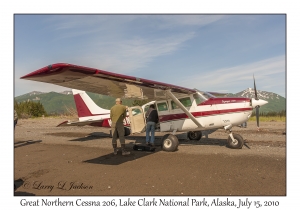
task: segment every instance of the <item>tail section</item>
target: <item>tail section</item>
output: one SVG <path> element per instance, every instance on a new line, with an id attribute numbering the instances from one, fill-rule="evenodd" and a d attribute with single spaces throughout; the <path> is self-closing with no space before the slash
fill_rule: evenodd
<path id="1" fill-rule="evenodd" d="M 110 110 L 104 109 L 100 107 L 89 97 L 85 91 L 78 90 L 74 89 L 72 89 L 73 94 L 78 114 L 79 119 L 85 117 L 101 115 L 108 115 L 110 114 Z"/>

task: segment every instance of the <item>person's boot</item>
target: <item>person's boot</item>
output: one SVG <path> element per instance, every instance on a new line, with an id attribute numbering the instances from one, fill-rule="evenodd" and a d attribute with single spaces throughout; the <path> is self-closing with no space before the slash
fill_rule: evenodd
<path id="1" fill-rule="evenodd" d="M 121 145 L 122 149 L 122 155 L 129 155 L 130 153 L 130 152 L 125 150 L 125 144 L 123 144 Z"/>
<path id="2" fill-rule="evenodd" d="M 114 151 L 114 155 L 117 155 L 118 149 L 117 148 L 117 144 L 112 144 L 113 146 Z"/>

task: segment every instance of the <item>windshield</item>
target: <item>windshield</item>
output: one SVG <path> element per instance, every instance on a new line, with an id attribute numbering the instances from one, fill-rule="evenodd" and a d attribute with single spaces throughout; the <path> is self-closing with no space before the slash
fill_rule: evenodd
<path id="1" fill-rule="evenodd" d="M 201 93 L 208 99 L 211 98 L 216 98 L 216 96 L 212 95 L 213 94 L 206 92 Z"/>
<path id="2" fill-rule="evenodd" d="M 194 94 L 193 95 L 193 96 L 195 100 L 197 105 L 209 99 L 210 98 L 214 98 L 216 97 L 211 94 L 206 92 L 198 92 Z"/>

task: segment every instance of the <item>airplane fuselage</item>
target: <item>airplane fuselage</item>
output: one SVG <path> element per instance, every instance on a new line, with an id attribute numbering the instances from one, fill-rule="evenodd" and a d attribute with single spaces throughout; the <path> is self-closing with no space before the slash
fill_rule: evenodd
<path id="1" fill-rule="evenodd" d="M 209 99 L 197 104 L 196 100 L 193 100 L 193 95 L 184 98 L 190 98 L 190 105 L 186 107 L 191 114 L 197 119 L 203 127 L 199 127 L 179 108 L 175 106 L 172 100 L 166 100 L 151 102 L 141 107 L 143 115 L 145 114 L 150 104 L 155 103 L 158 111 L 160 127 L 160 132 L 173 131 L 185 131 L 208 130 L 220 128 L 229 125 L 239 125 L 249 119 L 252 113 L 251 99 L 247 98 L 209 98 Z M 87 121 L 92 120 L 94 121 L 102 119 L 102 122 L 96 122 L 89 124 L 92 126 L 111 127 L 111 121 L 109 111 L 108 109 L 107 112 L 99 115 L 96 114 L 89 116 L 79 118 L 79 121 Z M 130 126 L 131 120 L 128 114 L 122 123 L 126 126 Z"/>
<path id="2" fill-rule="evenodd" d="M 251 116 L 253 108 L 254 108 L 267 102 L 260 100 L 256 100 L 248 98 L 228 97 L 219 98 L 198 93 L 198 94 L 183 95 L 179 97 L 177 103 L 175 98 L 171 99 L 152 101 L 142 106 L 132 107 L 128 110 L 127 115 L 123 122 L 124 126 L 131 127 L 132 133 L 139 133 L 145 131 L 145 127 L 146 121 L 145 114 L 151 104 L 155 104 L 158 113 L 159 121 L 159 126 L 157 127 L 161 132 L 214 130 L 220 128 L 224 128 L 227 126 L 234 126 L 239 125 L 248 120 Z M 87 125 L 111 128 L 112 123 L 110 117 L 110 110 L 102 108 L 95 104 L 87 94 L 83 91 L 73 90 L 74 97 L 79 118 L 78 122 L 69 125 Z M 67 125 L 69 122 L 65 122 L 60 125 Z"/>

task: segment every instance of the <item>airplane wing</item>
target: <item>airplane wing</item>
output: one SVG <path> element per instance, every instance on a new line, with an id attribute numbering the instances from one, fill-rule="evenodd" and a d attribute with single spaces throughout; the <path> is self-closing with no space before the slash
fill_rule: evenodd
<path id="1" fill-rule="evenodd" d="M 78 126 L 93 125 L 101 124 L 103 122 L 102 118 L 101 120 L 95 120 L 79 121 L 65 121 L 56 126 L 56 127 L 69 126 Z"/>
<path id="2" fill-rule="evenodd" d="M 183 94 L 188 94 L 195 93 L 196 90 L 178 86 L 160 82 L 140 78 L 132 76 L 123 75 L 93 68 L 85 67 L 71 64 L 61 63 L 50 65 L 23 76 L 21 79 L 33 80 L 36 81 L 49 83 L 74 89 L 78 89 L 104 95 L 109 95 L 115 97 L 126 98 L 147 99 L 156 100 L 161 98 L 164 99 L 168 96 L 164 95 L 164 90 L 171 90 L 174 95 L 178 97 Z"/>

